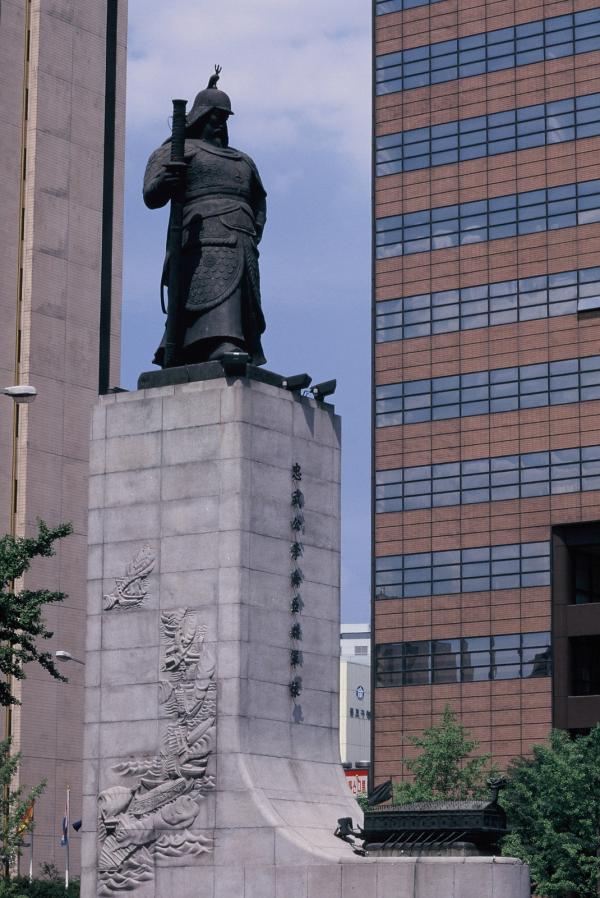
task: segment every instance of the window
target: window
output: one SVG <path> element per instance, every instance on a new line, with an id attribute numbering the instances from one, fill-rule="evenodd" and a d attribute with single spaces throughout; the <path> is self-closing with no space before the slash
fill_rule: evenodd
<path id="1" fill-rule="evenodd" d="M 376 0 L 376 4 L 375 11 L 377 16 L 400 11 L 423 5 L 429 5 L 437 2 L 441 2 L 441 0 Z"/>
<path id="2" fill-rule="evenodd" d="M 585 447 L 487 458 L 376 472 L 376 513 L 404 511 L 413 508 L 429 508 L 581 491 L 600 488 L 600 446 Z M 598 599 L 578 599 L 578 601 L 600 601 L 600 553 L 595 547 L 584 547 L 581 558 L 577 555 L 577 580 L 582 597 L 585 591 L 598 593 Z"/>
<path id="3" fill-rule="evenodd" d="M 368 656 L 368 646 L 364 645 L 355 645 L 354 648 L 354 656 Z"/>
<path id="4" fill-rule="evenodd" d="M 571 546 L 569 551 L 573 581 L 572 601 L 576 604 L 586 604 L 600 602 L 600 544 L 591 545 Z"/>
<path id="5" fill-rule="evenodd" d="M 554 17 L 496 30 L 381 55 L 376 58 L 376 93 L 380 95 L 429 85 L 571 55 L 597 49 L 597 42 L 600 35 L 600 7 L 564 16 Z M 392 0 L 387 3 L 379 3 L 376 11 L 387 12 L 396 11 L 390 5 Z"/>
<path id="6" fill-rule="evenodd" d="M 546 632 L 529 633 L 493 636 L 458 638 L 416 642 L 380 644 L 376 646 L 376 687 L 389 687 L 483 681 L 521 678 L 544 677 L 551 675 L 551 656 L 550 633 Z"/>
<path id="7" fill-rule="evenodd" d="M 600 635 L 591 635 L 576 637 L 569 639 L 569 650 L 571 666 L 571 695 L 600 695 Z"/>
<path id="8" fill-rule="evenodd" d="M 376 559 L 376 571 L 375 578 L 377 599 L 442 595 L 512 588 L 525 588 L 533 586 L 544 586 L 550 584 L 550 543 L 540 542 L 504 545 L 390 556 L 381 556 Z"/>
<path id="9" fill-rule="evenodd" d="M 383 385 L 376 388 L 376 426 L 381 427 L 435 420 L 570 403 L 600 398 L 600 356 L 589 356 L 583 358 L 477 372 Z M 575 458 L 562 462 L 556 456 L 552 492 L 569 492 L 576 488 Z M 523 475 L 522 496 L 545 495 L 535 483 L 549 478 L 549 473 L 540 470 L 546 467 L 529 458 L 526 465 L 536 468 L 535 472 Z M 596 472 L 592 457 L 585 459 L 590 463 L 582 470 L 582 490 L 597 488 L 598 481 L 588 479 L 584 472 Z M 474 496 L 472 501 L 483 501 Z"/>
<path id="10" fill-rule="evenodd" d="M 460 204 L 456 206 L 445 206 L 376 219 L 376 257 L 380 259 L 409 254 L 432 251 L 437 249 L 574 226 L 600 221 L 600 179 L 563 185 Z"/>
<path id="11" fill-rule="evenodd" d="M 376 173 L 377 177 L 444 164 L 515 151 L 522 149 L 573 140 L 600 134 L 600 92 L 579 97 L 470 118 L 422 128 L 389 134 L 376 138 Z M 502 215 L 497 213 L 492 222 L 497 225 L 503 223 Z"/>

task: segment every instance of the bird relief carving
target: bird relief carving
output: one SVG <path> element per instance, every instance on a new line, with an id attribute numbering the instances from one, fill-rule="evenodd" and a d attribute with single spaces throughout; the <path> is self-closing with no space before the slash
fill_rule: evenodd
<path id="1" fill-rule="evenodd" d="M 127 566 L 124 577 L 115 579 L 115 588 L 113 592 L 104 596 L 104 610 L 110 610 L 115 608 L 127 609 L 141 604 L 148 594 L 147 583 L 147 578 L 154 568 L 156 557 L 149 545 L 144 545 Z"/>
<path id="2" fill-rule="evenodd" d="M 110 896 L 135 889 L 142 883 L 153 879 L 155 865 L 181 857 L 197 856 L 213 850 L 212 833 L 200 829 L 197 819 L 205 797 L 214 787 L 214 777 L 206 771 L 214 746 L 216 727 L 216 697 L 215 664 L 212 649 L 206 642 L 207 628 L 201 624 L 197 615 L 185 608 L 161 613 L 161 672 L 159 700 L 169 720 L 158 754 L 148 758 L 131 758 L 111 768 L 123 777 L 134 778 L 131 786 L 111 786 L 99 795 L 98 820 L 99 862 L 99 894 Z"/>

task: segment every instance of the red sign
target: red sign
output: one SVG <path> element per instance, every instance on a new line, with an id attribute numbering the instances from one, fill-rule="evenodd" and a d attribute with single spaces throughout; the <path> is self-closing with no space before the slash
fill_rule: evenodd
<path id="1" fill-rule="evenodd" d="M 367 794 L 368 788 L 368 769 L 345 769 L 344 771 L 349 789 L 355 797 L 361 794 Z"/>

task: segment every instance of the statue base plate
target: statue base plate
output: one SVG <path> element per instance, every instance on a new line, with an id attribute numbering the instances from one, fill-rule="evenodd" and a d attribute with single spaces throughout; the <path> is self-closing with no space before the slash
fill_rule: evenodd
<path id="1" fill-rule="evenodd" d="M 242 375 L 227 374 L 221 361 L 211 361 L 188 365 L 142 372 L 138 378 L 137 389 L 140 390 L 158 387 L 179 385 L 187 383 L 212 380 L 227 377 L 238 377 Z M 249 364 L 245 368 L 244 376 L 248 379 L 278 387 L 282 387 L 283 376 L 260 367 Z"/>

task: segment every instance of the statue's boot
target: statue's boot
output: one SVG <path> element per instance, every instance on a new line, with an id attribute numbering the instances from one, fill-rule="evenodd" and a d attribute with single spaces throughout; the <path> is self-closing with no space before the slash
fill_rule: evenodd
<path id="1" fill-rule="evenodd" d="M 237 352 L 244 352 L 245 350 L 238 344 L 228 341 L 224 341 L 216 346 L 209 355 L 207 361 L 216 361 L 221 359 L 226 353 Z"/>

